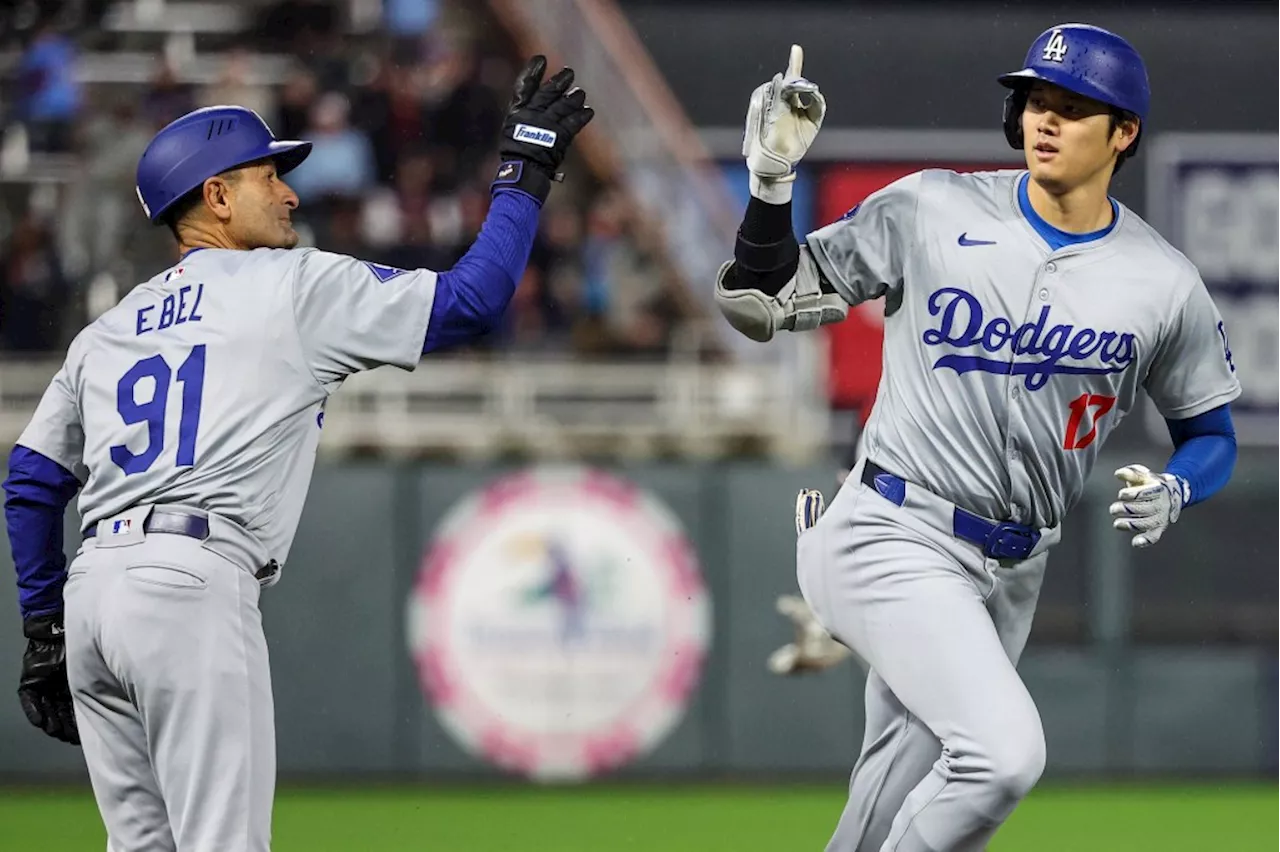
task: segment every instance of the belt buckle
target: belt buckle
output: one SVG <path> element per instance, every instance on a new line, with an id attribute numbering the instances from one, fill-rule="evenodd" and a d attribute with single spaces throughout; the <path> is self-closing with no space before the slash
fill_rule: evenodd
<path id="1" fill-rule="evenodd" d="M 989 558 L 1021 560 L 1027 558 L 1038 542 L 1040 535 L 1039 531 L 1033 530 L 1024 525 L 1010 522 L 1001 522 L 996 525 L 986 540 L 983 554 Z"/>

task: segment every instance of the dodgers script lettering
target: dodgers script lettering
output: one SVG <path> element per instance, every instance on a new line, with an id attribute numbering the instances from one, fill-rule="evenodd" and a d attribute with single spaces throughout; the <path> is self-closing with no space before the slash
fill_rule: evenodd
<path id="1" fill-rule="evenodd" d="M 1035 321 L 1016 326 L 1010 319 L 1000 316 L 988 318 L 978 299 L 966 290 L 948 286 L 935 291 L 927 300 L 930 314 L 939 318 L 938 327 L 924 331 L 922 339 L 927 346 L 978 347 L 992 355 L 1010 355 L 1008 359 L 953 353 L 944 354 L 935 361 L 933 369 L 949 368 L 960 374 L 972 371 L 1025 376 L 1025 387 L 1032 391 L 1043 388 L 1053 374 L 1098 375 L 1121 373 L 1135 360 L 1136 342 L 1133 334 L 1114 331 L 1102 331 L 1070 324 L 1051 324 L 1051 308 L 1044 305 Z M 1018 361 L 1017 356 L 1044 356 L 1039 360 Z"/>

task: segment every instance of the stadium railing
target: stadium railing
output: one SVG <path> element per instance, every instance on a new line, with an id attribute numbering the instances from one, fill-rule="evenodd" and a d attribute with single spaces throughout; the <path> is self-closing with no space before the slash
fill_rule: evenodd
<path id="1" fill-rule="evenodd" d="M 828 438 L 828 413 L 824 402 L 814 396 L 810 386 L 794 381 L 787 366 L 780 364 L 703 363 L 680 359 L 657 362 L 588 363 L 562 360 L 532 360 L 526 355 L 513 354 L 491 358 L 426 358 L 412 374 L 388 367 L 351 376 L 325 405 L 320 452 L 329 456 L 368 455 L 397 458 L 448 458 L 471 462 L 512 458 L 562 459 L 593 458 L 626 460 L 653 459 L 701 460 L 744 456 L 795 463 L 821 460 Z M 12 444 L 25 427 L 59 362 L 51 359 L 0 363 L 0 443 Z"/>

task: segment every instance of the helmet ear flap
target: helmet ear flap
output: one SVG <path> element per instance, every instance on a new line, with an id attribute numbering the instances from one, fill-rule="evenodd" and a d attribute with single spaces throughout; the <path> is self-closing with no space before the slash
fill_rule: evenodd
<path id="1" fill-rule="evenodd" d="M 1009 92 L 1004 101 L 1003 112 L 1003 128 L 1006 140 L 1011 147 L 1020 152 L 1023 148 L 1023 134 L 1021 124 L 1021 116 L 1026 106 L 1028 93 L 1025 89 L 1021 90 L 1016 89 Z"/>

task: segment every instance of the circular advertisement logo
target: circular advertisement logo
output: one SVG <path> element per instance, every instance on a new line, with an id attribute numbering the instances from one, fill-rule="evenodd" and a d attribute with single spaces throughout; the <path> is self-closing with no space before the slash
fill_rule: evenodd
<path id="1" fill-rule="evenodd" d="M 450 510 L 425 554 L 409 606 L 409 637 L 422 687 L 444 727 L 468 751 L 506 769 L 542 780 L 576 780 L 616 768 L 653 749 L 677 723 L 700 675 L 710 636 L 710 606 L 694 551 L 674 515 L 651 494 L 624 480 L 597 470 L 536 468 L 499 479 Z"/>

